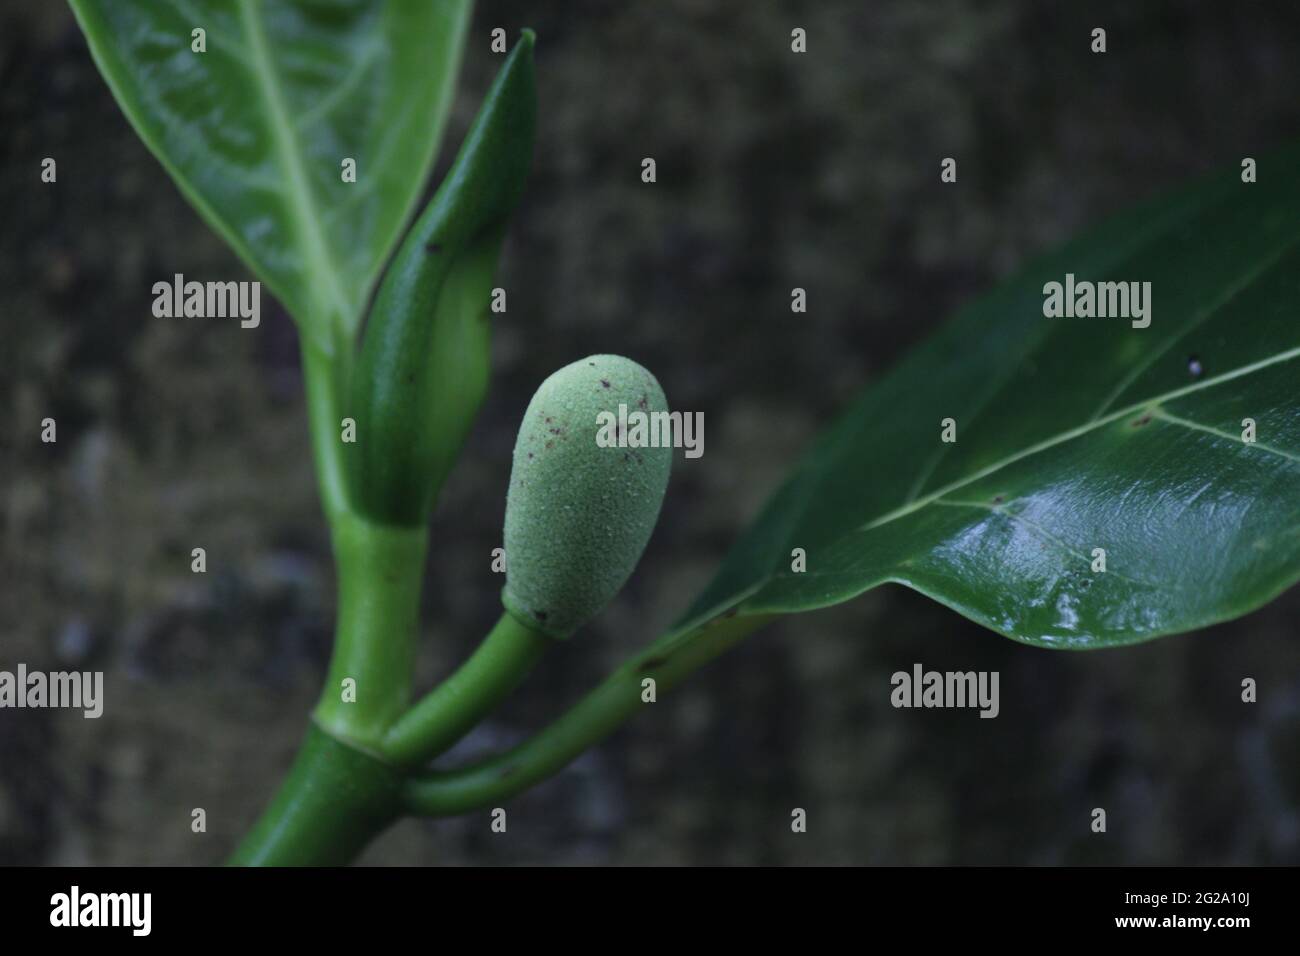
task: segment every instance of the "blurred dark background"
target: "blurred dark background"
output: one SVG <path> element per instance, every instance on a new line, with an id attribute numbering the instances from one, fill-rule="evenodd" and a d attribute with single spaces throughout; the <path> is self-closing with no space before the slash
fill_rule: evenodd
<path id="1" fill-rule="evenodd" d="M 500 61 L 487 50 L 492 27 L 537 29 L 541 113 L 535 169 L 502 264 L 510 311 L 496 321 L 494 389 L 434 522 L 420 666 L 423 687 L 463 659 L 497 616 L 500 578 L 492 572 L 517 421 L 534 387 L 554 368 L 594 351 L 627 353 L 656 372 L 675 407 L 705 412 L 705 457 L 676 465 L 661 524 L 631 586 L 591 628 L 552 654 L 507 706 L 463 744 L 460 755 L 506 747 L 544 724 L 678 615 L 817 429 L 955 309 L 1036 253 L 1110 213 L 1202 171 L 1236 164 L 1300 135 L 1300 5 L 1150 2 L 785 2 L 491 2 L 478 5 L 440 170 L 445 166 Z M 265 303 L 261 329 L 153 319 L 151 283 L 172 274 L 250 278 L 180 195 L 119 114 L 65 6 L 32 0 L 0 6 L 0 668 L 105 670 L 107 709 L 99 721 L 56 709 L 0 711 L 0 864 L 217 863 L 269 799 L 303 732 L 329 653 L 334 584 L 311 466 L 293 325 Z M 487 815 L 398 824 L 364 855 L 365 863 L 851 863 L 1300 863 L 1300 592 L 1234 623 L 1125 650 L 1079 654 L 1022 648 L 903 588 L 883 588 L 836 609 L 788 619 L 746 640 L 547 784 L 509 802 L 509 835 L 491 835 Z M 1002 715 L 891 709 L 888 676 L 919 661 L 929 668 L 1000 670 Z M 59 159 L 57 189 L 38 183 L 41 157 Z M 791 287 L 808 289 L 809 313 L 790 314 Z M 641 157 L 658 159 L 658 185 L 640 183 Z M 1260 703 L 1240 703 L 1243 676 L 1259 680 Z M 1107 28 L 1109 53 L 1088 52 L 1092 27 Z M 959 183 L 940 184 L 939 162 L 958 158 Z M 190 573 L 190 548 L 207 548 L 208 574 Z M 39 421 L 57 418 L 58 444 L 40 444 Z M 1108 809 L 1109 833 L 1088 831 L 1094 806 Z M 790 833 L 790 808 L 807 809 L 808 833 Z M 808 30 L 808 54 L 789 52 L 794 26 Z M 193 807 L 207 809 L 208 833 L 190 833 Z"/>

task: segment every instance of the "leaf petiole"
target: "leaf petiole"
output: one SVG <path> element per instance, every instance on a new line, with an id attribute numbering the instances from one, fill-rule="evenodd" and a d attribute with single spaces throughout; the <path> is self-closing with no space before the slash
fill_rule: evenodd
<path id="1" fill-rule="evenodd" d="M 456 815 L 504 801 L 556 773 L 590 747 L 609 735 L 646 703 L 644 680 L 654 680 L 656 694 L 673 686 L 769 620 L 773 615 L 737 615 L 716 617 L 698 626 L 684 642 L 676 632 L 664 636 L 616 671 L 556 721 L 519 746 L 482 762 L 450 770 L 427 772 L 410 776 L 401 789 L 401 804 L 408 814 L 437 817 Z"/>

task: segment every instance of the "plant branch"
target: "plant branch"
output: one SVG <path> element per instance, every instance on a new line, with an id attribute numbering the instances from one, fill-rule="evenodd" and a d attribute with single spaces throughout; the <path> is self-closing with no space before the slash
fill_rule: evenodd
<path id="1" fill-rule="evenodd" d="M 396 820 L 400 813 L 399 794 L 402 777 L 398 770 L 337 740 L 313 724 L 287 778 L 268 807 L 228 861 L 229 865 L 258 866 L 344 865 L 352 860 L 375 835 Z"/>
<path id="2" fill-rule="evenodd" d="M 666 635 L 618 670 L 556 721 L 525 743 L 486 761 L 446 771 L 432 771 L 411 776 L 402 788 L 402 802 L 408 813 L 435 817 L 456 815 L 487 806 L 496 805 L 559 771 L 584 751 L 610 734 L 636 711 L 650 705 L 643 702 L 643 679 L 654 678 L 656 695 L 668 689 L 770 619 L 772 615 L 717 617 L 687 633 Z"/>
<path id="3" fill-rule="evenodd" d="M 331 735 L 377 754 L 385 733 L 409 707 L 420 599 L 428 537 L 425 527 L 402 527 L 373 523 L 347 510 L 332 515 L 332 538 L 338 581 L 338 601 L 335 644 L 328 675 L 314 717 Z M 344 682 L 351 679 L 350 694 L 345 693 Z"/>
<path id="4" fill-rule="evenodd" d="M 388 731 L 381 749 L 386 758 L 401 766 L 418 766 L 445 752 L 475 726 L 512 690 L 519 684 L 551 643 L 552 639 L 526 626 L 509 613 L 504 613 L 471 657 L 446 680 L 426 695 Z"/>

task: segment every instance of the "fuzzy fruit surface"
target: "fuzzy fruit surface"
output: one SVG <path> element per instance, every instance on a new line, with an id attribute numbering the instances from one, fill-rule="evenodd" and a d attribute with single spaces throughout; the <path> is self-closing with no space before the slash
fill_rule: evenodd
<path id="1" fill-rule="evenodd" d="M 567 637 L 608 603 L 630 577 L 655 527 L 671 468 L 672 447 L 601 447 L 597 442 L 600 413 L 618 414 L 620 405 L 648 413 L 667 412 L 667 400 L 653 374 L 623 356 L 593 355 L 559 369 L 543 382 L 528 405 L 516 442 L 505 519 L 507 581 L 502 598 L 507 609 L 523 622 L 554 637 Z"/>

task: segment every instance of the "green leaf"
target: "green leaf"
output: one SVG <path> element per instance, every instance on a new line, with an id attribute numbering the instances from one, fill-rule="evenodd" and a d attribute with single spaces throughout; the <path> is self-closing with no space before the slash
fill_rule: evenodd
<path id="1" fill-rule="evenodd" d="M 1094 648 L 1135 642 L 1236 617 L 1272 599 L 1300 577 L 1300 222 L 1300 148 L 1259 162 L 1260 182 L 1244 185 L 1236 169 L 1115 219 L 1043 260 L 970 307 L 864 394 L 814 446 L 729 555 L 718 575 L 669 638 L 668 644 L 697 640 L 700 624 L 726 610 L 745 615 L 802 611 L 840 603 L 884 582 L 906 584 L 1005 636 L 1045 647 Z M 1151 281 L 1152 323 L 1142 330 L 1123 318 L 1045 318 L 1043 284 L 1070 274 L 1081 280 Z M 957 442 L 941 443 L 941 419 L 957 422 Z M 793 548 L 806 549 L 807 571 L 791 571 Z M 1257 443 L 1241 441 L 1245 417 L 1256 422 Z M 1105 572 L 1091 570 L 1096 548 L 1105 549 Z"/>
<path id="2" fill-rule="evenodd" d="M 130 122 L 194 206 L 292 313 L 303 335 L 327 355 L 355 335 L 371 287 L 419 195 L 443 129 L 469 14 L 469 0 L 377 3 L 365 0 L 260 3 L 255 0 L 70 0 L 97 64 Z M 207 52 L 191 52 L 191 33 L 204 29 Z M 342 162 L 356 160 L 356 182 L 343 182 Z"/>
<path id="3" fill-rule="evenodd" d="M 525 29 L 487 94 L 455 160 L 431 202 L 407 234 L 379 289 L 353 378 L 352 402 L 359 438 L 352 451 L 351 497 L 356 508 L 376 520 L 397 524 L 422 524 L 427 517 L 437 492 L 455 460 L 485 394 L 490 367 L 489 303 L 495 269 L 509 218 L 522 193 L 532 160 L 537 105 L 533 64 L 534 33 Z"/>

